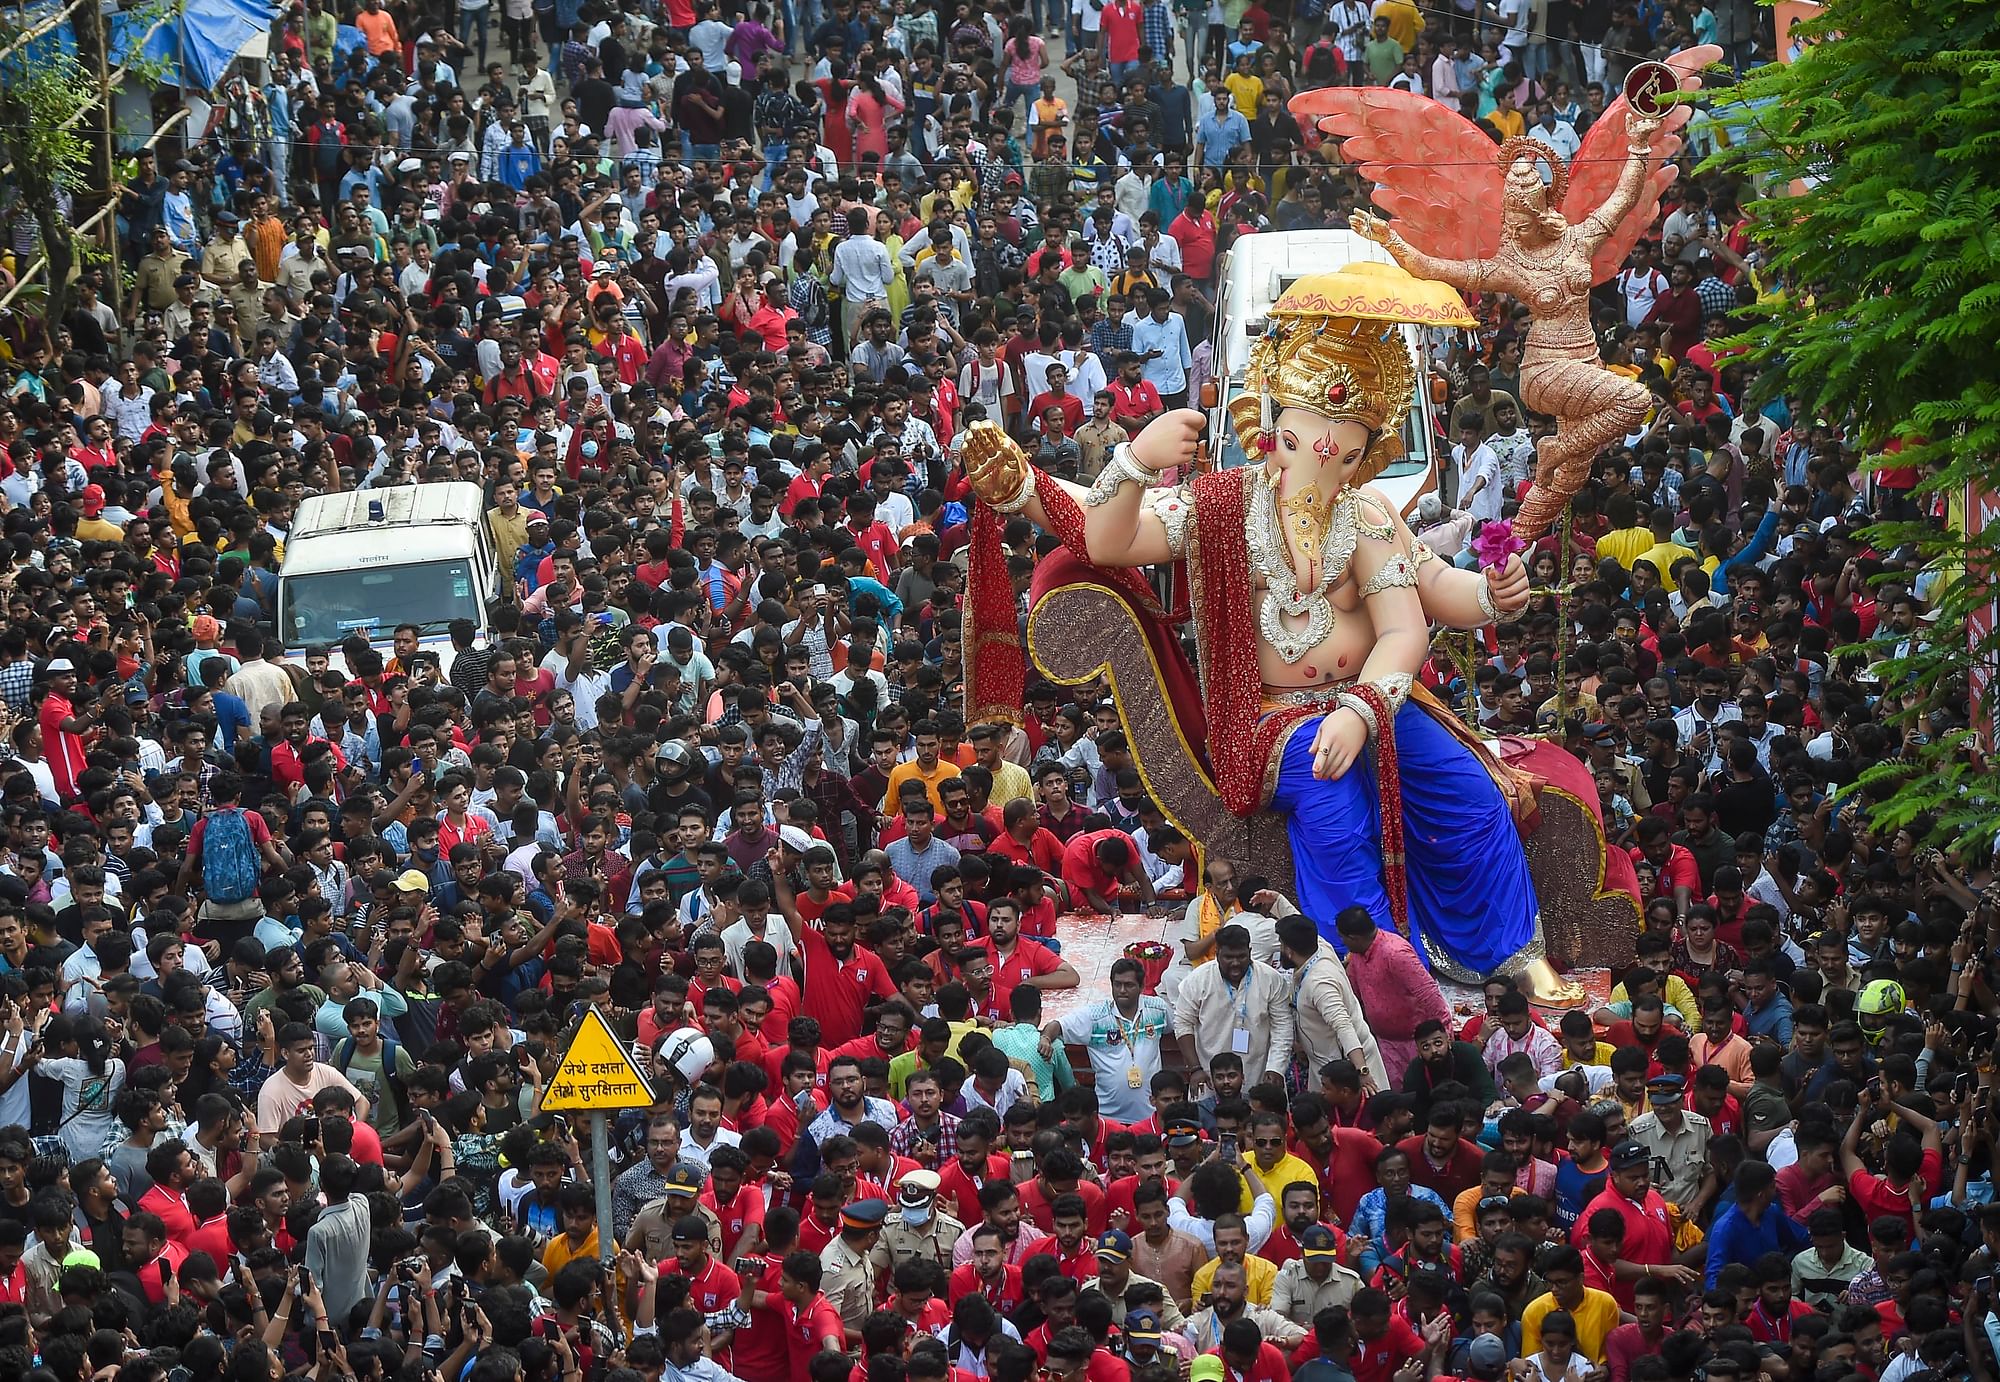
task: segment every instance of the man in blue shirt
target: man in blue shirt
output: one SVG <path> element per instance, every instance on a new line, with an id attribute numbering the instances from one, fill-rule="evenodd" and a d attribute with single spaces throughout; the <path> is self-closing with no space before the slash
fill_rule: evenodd
<path id="1" fill-rule="evenodd" d="M 1234 148 L 1249 142 L 1250 133 L 1247 121 L 1235 107 L 1230 93 L 1225 89 L 1219 89 L 1212 93 L 1211 109 L 1202 116 L 1197 127 L 1197 140 L 1203 165 L 1210 168 L 1222 169 Z"/>
<path id="2" fill-rule="evenodd" d="M 1150 313 L 1135 320 L 1132 329 L 1132 350 L 1144 360 L 1143 377 L 1154 386 L 1167 410 L 1185 405 L 1191 356 L 1183 319 L 1171 311 L 1171 299 L 1165 291 L 1155 288 L 1149 295 Z"/>
<path id="3" fill-rule="evenodd" d="M 1709 1235 L 1704 1289 L 1714 1290 L 1721 1268 L 1731 1263 L 1752 1264 L 1768 1252 L 1782 1252 L 1788 1259 L 1811 1245 L 1807 1231 L 1785 1214 L 1777 1202 L 1776 1172 L 1762 1160 L 1747 1160 L 1739 1167 L 1734 1181 L 1735 1203 L 1720 1210 Z"/>
<path id="4" fill-rule="evenodd" d="M 1755 958 L 1744 961 L 1742 984 L 1745 1000 L 1743 1011 L 1747 1035 L 1751 1037 L 1770 1037 L 1782 1047 L 1789 1048 L 1792 1038 L 1792 1012 L 1789 998 L 1779 989 L 1770 959 Z"/>

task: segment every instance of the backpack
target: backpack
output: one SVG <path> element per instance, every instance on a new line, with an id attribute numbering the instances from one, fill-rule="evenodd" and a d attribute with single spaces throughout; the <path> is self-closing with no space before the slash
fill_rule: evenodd
<path id="1" fill-rule="evenodd" d="M 314 132 L 315 155 L 318 168 L 323 172 L 330 173 L 338 169 L 340 162 L 340 152 L 348 143 L 344 124 L 337 120 L 331 119 L 321 122 Z"/>
<path id="2" fill-rule="evenodd" d="M 1330 82 L 1339 70 L 1339 59 L 1341 55 L 1332 43 L 1323 39 L 1308 50 L 1305 75 L 1310 80 L 1318 82 Z"/>
<path id="3" fill-rule="evenodd" d="M 405 1096 L 403 1082 L 397 1073 L 400 1044 L 393 1038 L 383 1035 L 381 1057 L 385 1083 L 401 1110 L 407 1112 L 409 1107 Z M 355 1054 L 356 1043 L 351 1036 L 337 1041 L 332 1052 L 332 1065 L 344 1079 Z"/>
<path id="4" fill-rule="evenodd" d="M 211 813 L 206 819 L 202 851 L 203 891 L 210 901 L 221 903 L 242 903 L 255 896 L 262 876 L 262 861 L 248 825 L 247 812 L 241 808 Z"/>

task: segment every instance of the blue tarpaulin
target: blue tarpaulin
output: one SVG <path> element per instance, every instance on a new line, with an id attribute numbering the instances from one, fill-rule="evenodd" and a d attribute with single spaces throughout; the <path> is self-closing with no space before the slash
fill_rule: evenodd
<path id="1" fill-rule="evenodd" d="M 183 55 L 188 68 L 184 85 L 206 90 L 214 87 L 239 51 L 256 35 L 269 31 L 279 8 L 273 0 L 188 0 L 178 22 L 165 24 L 144 40 L 142 57 L 168 65 L 167 81 L 180 80 L 176 67 Z M 158 18 L 157 12 L 142 7 L 134 12 L 111 15 L 110 58 L 114 66 L 128 59 L 130 42 Z"/>
<path id="2" fill-rule="evenodd" d="M 274 0 L 188 0 L 179 17 L 146 34 L 161 17 L 162 10 L 148 6 L 106 14 L 108 61 L 113 68 L 131 59 L 134 42 L 144 36 L 138 56 L 164 66 L 162 82 L 209 89 L 218 82 L 232 60 L 253 37 L 270 29 L 279 10 Z M 56 52 L 75 53 L 73 27 L 66 22 L 7 59 L 7 63 L 34 63 Z M 16 22 L 22 30 L 32 29 L 61 6 L 45 4 L 28 9 Z M 184 82 L 178 68 L 184 55 L 188 71 Z M 0 79 L 4 79 L 4 64 L 0 64 Z"/>

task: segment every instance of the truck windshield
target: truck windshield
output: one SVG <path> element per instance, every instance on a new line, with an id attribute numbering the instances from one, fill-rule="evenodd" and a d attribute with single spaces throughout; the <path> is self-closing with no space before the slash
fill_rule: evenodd
<path id="1" fill-rule="evenodd" d="M 414 624 L 425 634 L 444 634 L 450 621 L 462 617 L 478 621 L 481 613 L 469 562 L 461 558 L 399 566 L 287 576 L 280 583 L 279 624 L 289 649 L 313 643 L 336 644 L 357 631 L 372 640 L 385 639 L 399 624 Z"/>

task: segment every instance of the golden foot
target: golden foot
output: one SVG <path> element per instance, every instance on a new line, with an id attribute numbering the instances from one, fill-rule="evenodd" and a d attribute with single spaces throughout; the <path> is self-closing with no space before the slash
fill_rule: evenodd
<path id="1" fill-rule="evenodd" d="M 1583 1006 L 1588 1001 L 1588 994 L 1580 984 L 1561 978 L 1545 958 L 1535 960 L 1527 966 L 1520 976 L 1531 1002 L 1543 1008 L 1574 1008 Z"/>

